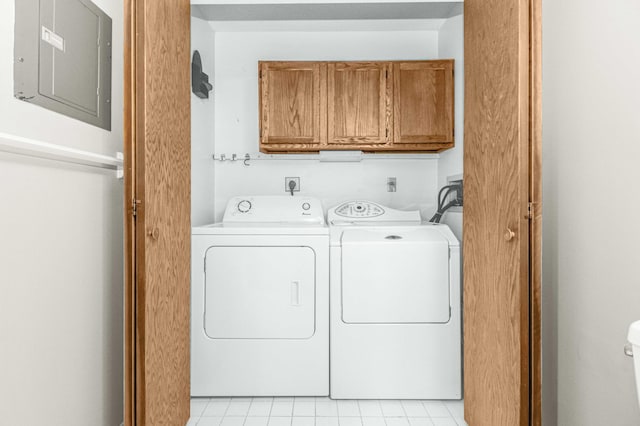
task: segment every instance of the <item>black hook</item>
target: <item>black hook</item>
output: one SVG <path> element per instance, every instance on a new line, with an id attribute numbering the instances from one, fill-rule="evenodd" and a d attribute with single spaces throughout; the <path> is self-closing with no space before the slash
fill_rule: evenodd
<path id="1" fill-rule="evenodd" d="M 192 65 L 192 73 L 191 77 L 192 81 L 192 92 L 200 98 L 205 99 L 209 99 L 209 91 L 211 91 L 213 87 L 209 82 L 208 75 L 202 71 L 202 63 L 201 58 L 199 53 L 196 49 L 193 54 Z"/>

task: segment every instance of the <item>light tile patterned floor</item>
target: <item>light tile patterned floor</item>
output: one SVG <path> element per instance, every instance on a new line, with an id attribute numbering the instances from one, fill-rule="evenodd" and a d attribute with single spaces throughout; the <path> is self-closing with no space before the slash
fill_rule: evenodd
<path id="1" fill-rule="evenodd" d="M 463 419 L 463 401 L 415 400 L 332 400 L 326 397 L 282 398 L 191 398 L 191 417 L 186 426 L 404 426 L 467 426 Z"/>

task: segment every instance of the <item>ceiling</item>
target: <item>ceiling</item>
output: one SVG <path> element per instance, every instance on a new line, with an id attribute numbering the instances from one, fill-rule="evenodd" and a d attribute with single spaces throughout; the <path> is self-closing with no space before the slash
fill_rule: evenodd
<path id="1" fill-rule="evenodd" d="M 445 19 L 462 14 L 464 5 L 460 1 L 450 2 L 436 2 L 432 1 L 420 2 L 407 2 L 333 3 L 267 4 L 218 4 L 192 4 L 192 15 L 209 21 L 324 21 L 353 20 L 408 20 Z"/>

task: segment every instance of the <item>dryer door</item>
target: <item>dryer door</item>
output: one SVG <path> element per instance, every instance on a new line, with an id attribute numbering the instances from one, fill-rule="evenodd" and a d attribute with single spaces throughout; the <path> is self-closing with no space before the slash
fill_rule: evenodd
<path id="1" fill-rule="evenodd" d="M 375 230 L 346 230 L 342 236 L 342 318 L 345 323 L 445 323 L 449 321 L 450 310 L 449 249 L 448 241 L 437 231 L 426 227 L 406 230 L 395 230 L 391 228 Z"/>
<path id="2" fill-rule="evenodd" d="M 210 338 L 221 339 L 303 339 L 311 337 L 315 332 L 315 253 L 312 248 L 303 246 L 212 246 L 207 250 L 205 258 L 205 311 L 204 326 L 205 332 Z"/>

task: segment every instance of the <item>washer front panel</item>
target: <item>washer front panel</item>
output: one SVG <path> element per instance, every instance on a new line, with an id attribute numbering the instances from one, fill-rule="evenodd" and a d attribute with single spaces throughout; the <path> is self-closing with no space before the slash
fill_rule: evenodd
<path id="1" fill-rule="evenodd" d="M 440 233 L 429 227 L 418 227 L 410 231 L 401 231 L 346 229 L 342 236 L 342 278 L 341 282 L 342 304 L 342 320 L 346 323 L 375 324 L 396 324 L 447 323 L 450 318 L 449 246 L 447 241 Z"/>

